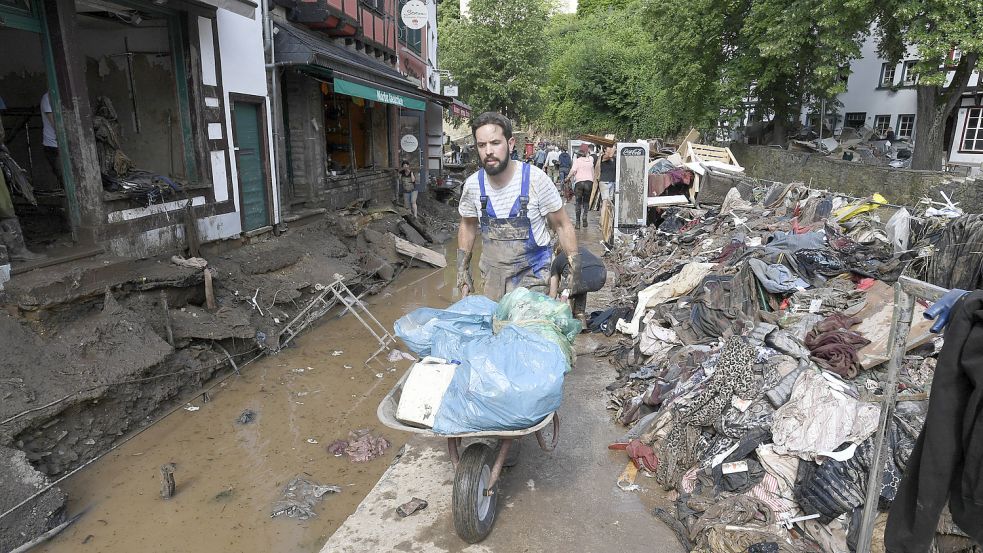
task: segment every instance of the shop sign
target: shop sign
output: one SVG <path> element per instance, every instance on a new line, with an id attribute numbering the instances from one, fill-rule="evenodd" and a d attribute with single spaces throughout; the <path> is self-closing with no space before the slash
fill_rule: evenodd
<path id="1" fill-rule="evenodd" d="M 401 19 L 403 23 L 407 28 L 415 30 L 421 29 L 427 25 L 428 13 L 426 6 L 421 0 L 411 0 L 403 6 L 401 13 Z"/>
<path id="2" fill-rule="evenodd" d="M 444 95 L 450 97 L 454 97 L 458 96 L 458 85 L 448 85 L 444 87 Z"/>
<path id="3" fill-rule="evenodd" d="M 334 89 L 336 93 L 363 98 L 380 102 L 391 104 L 410 109 L 423 111 L 425 108 L 425 102 L 421 100 L 408 97 L 395 93 L 355 83 L 336 77 L 334 79 Z"/>
<path id="4" fill-rule="evenodd" d="M 418 139 L 414 135 L 410 134 L 406 134 L 401 137 L 400 142 L 400 146 L 403 151 L 408 152 L 415 152 L 419 146 Z"/>

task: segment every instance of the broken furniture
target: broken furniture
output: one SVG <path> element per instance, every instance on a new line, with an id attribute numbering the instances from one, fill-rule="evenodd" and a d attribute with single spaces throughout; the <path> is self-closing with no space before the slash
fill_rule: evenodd
<path id="1" fill-rule="evenodd" d="M 298 315 L 281 330 L 280 334 L 279 347 L 272 353 L 276 353 L 310 325 L 322 317 L 335 306 L 340 303 L 345 306 L 344 312 L 351 311 L 359 321 L 380 344 L 379 348 L 366 360 L 366 364 L 377 356 L 383 351 L 389 349 L 395 340 L 385 327 L 372 314 L 361 300 L 344 284 L 342 275 L 334 274 L 335 280 L 327 286 L 319 288 L 319 292 Z"/>

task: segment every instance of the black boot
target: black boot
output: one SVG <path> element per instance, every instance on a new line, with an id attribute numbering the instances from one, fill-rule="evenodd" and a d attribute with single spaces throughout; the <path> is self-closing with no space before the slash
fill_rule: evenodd
<path id="1" fill-rule="evenodd" d="M 18 219 L 14 218 L 0 220 L 0 242 L 3 242 L 7 247 L 10 260 L 15 261 L 31 261 L 41 259 L 45 257 L 44 255 L 35 253 L 28 250 L 25 244 L 23 234 Z"/>

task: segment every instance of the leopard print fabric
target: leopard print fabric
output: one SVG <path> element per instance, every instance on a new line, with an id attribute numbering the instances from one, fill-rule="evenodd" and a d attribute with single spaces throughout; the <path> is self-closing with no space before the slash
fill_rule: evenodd
<path id="1" fill-rule="evenodd" d="M 751 367 L 757 356 L 757 351 L 741 337 L 730 337 L 724 344 L 714 373 L 696 396 L 685 406 L 673 412 L 673 426 L 660 448 L 660 462 L 656 475 L 657 481 L 667 489 L 672 489 L 681 474 L 696 462 L 695 456 L 701 427 L 712 426 L 730 403 L 733 395 L 749 400 L 754 398 L 758 387 Z"/>

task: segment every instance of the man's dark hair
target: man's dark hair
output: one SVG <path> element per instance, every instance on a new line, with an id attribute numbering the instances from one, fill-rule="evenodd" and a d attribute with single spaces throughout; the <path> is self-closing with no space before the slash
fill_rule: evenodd
<path id="1" fill-rule="evenodd" d="M 476 140 L 476 130 L 481 127 L 490 124 L 499 126 L 502 130 L 506 140 L 511 139 L 513 135 L 512 124 L 508 118 L 497 112 L 489 112 L 480 113 L 472 122 L 471 125 L 473 138 Z"/>

